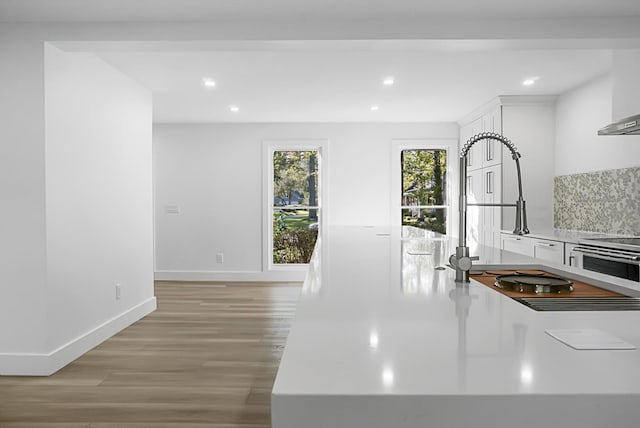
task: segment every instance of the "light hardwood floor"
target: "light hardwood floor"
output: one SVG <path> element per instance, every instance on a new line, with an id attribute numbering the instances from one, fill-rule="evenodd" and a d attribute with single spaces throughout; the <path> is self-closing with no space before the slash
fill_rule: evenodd
<path id="1" fill-rule="evenodd" d="M 156 282 L 158 310 L 121 332 L 50 377 L 0 377 L 0 428 L 73 428 L 80 427 L 103 428 L 167 428 L 171 427 L 252 428 L 270 428 L 270 393 L 300 290 L 299 283 L 192 283 Z"/>

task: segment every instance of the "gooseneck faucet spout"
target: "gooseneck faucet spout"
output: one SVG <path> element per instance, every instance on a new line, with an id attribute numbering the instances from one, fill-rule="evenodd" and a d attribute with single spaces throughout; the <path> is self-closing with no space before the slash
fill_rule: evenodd
<path id="1" fill-rule="evenodd" d="M 468 282 L 473 260 L 478 260 L 478 257 L 471 257 L 467 245 L 466 227 L 467 219 L 467 206 L 494 207 L 516 207 L 516 212 L 515 227 L 513 233 L 519 235 L 529 234 L 527 223 L 526 208 L 522 193 L 522 187 L 521 170 L 519 160 L 521 156 L 514 144 L 508 139 L 500 134 L 487 132 L 474 135 L 465 143 L 460 152 L 460 188 L 459 211 L 459 243 L 456 249 L 456 253 L 452 255 L 449 260 L 451 264 L 456 270 L 456 282 Z M 495 140 L 501 142 L 509 149 L 516 164 L 518 185 L 518 199 L 515 204 L 487 203 L 479 203 L 467 204 L 467 159 L 470 148 L 476 143 L 483 140 Z"/>

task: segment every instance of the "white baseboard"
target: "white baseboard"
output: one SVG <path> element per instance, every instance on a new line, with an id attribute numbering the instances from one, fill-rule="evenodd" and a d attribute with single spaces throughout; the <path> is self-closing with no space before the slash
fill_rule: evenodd
<path id="1" fill-rule="evenodd" d="M 287 282 L 291 281 L 302 282 L 305 278 L 307 269 L 302 269 L 298 270 L 276 270 L 263 272 L 259 271 L 252 272 L 250 271 L 156 271 L 154 275 L 154 279 L 160 281 L 225 281 L 276 282 L 282 281 Z"/>
<path id="2" fill-rule="evenodd" d="M 45 354 L 22 353 L 0 354 L 0 375 L 21 376 L 48 376 L 54 373 L 106 340 L 156 309 L 156 298 L 152 297 L 127 311 L 111 319 L 53 351 Z"/>

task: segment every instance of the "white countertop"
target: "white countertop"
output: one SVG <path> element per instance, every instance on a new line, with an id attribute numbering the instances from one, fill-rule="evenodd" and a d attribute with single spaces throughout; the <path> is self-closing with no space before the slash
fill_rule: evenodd
<path id="1" fill-rule="evenodd" d="M 572 397 L 593 395 L 601 405 L 614 396 L 621 406 L 620 395 L 631 396 L 640 405 L 640 350 L 603 350 L 577 351 L 544 333 L 548 329 L 598 329 L 640 347 L 640 312 L 537 312 L 473 280 L 466 287 L 455 283 L 452 269 L 435 270 L 445 264 L 454 247 L 446 241 L 400 239 L 400 229 L 361 227 L 332 227 L 324 234 L 315 253 L 302 292 L 272 393 L 273 428 L 293 427 L 309 415 L 322 414 L 323 423 L 313 423 L 305 419 L 304 427 L 381 427 L 391 423 L 397 427 L 423 427 L 425 415 L 407 419 L 407 408 L 425 409 L 432 405 L 431 416 L 441 406 L 443 397 L 527 398 L 512 408 L 518 409 L 535 397 L 542 399 L 558 396 Z M 479 264 L 520 266 L 537 263 L 530 258 L 498 250 L 482 249 Z M 474 416 L 463 412 L 439 420 L 437 427 L 459 426 Z M 371 408 L 367 416 L 352 414 L 345 404 L 355 399 L 375 400 L 357 403 Z M 507 423 L 489 412 L 484 420 L 488 423 Z M 394 412 L 402 412 L 405 422 L 385 416 Z M 632 416 L 640 414 L 637 406 L 628 406 Z M 415 403 L 411 400 L 430 398 L 432 401 Z M 618 411 L 618 418 L 630 417 L 627 413 Z M 594 426 L 586 418 L 582 426 Z M 564 414 L 557 422 L 569 421 Z M 617 284 L 628 285 L 629 281 L 619 280 Z M 521 421 L 516 426 L 530 426 Z"/>

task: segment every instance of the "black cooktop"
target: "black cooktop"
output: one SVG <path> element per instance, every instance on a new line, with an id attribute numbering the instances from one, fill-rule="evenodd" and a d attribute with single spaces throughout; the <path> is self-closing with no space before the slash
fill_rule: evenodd
<path id="1" fill-rule="evenodd" d="M 614 243 L 629 245 L 636 245 L 640 246 L 640 237 L 613 237 L 609 238 L 594 238 L 589 240 Z"/>
<path id="2" fill-rule="evenodd" d="M 581 244 L 591 245 L 595 245 L 603 247 L 615 248 L 636 251 L 640 251 L 640 237 L 609 237 L 607 238 L 594 238 L 580 241 Z"/>

